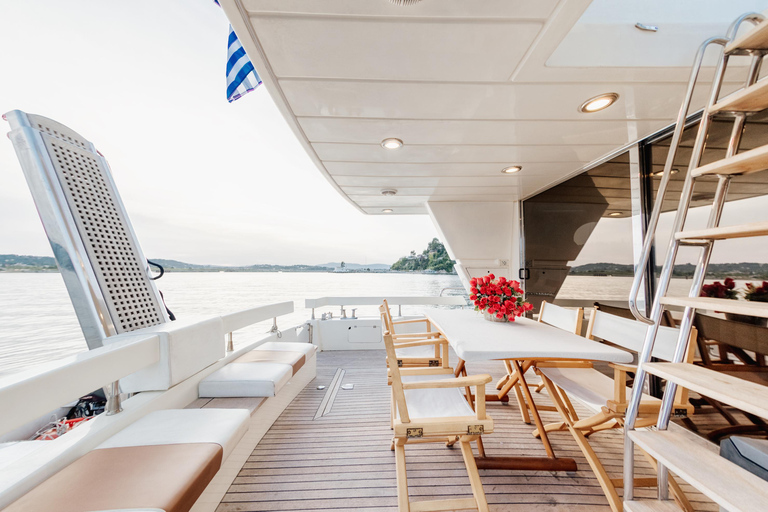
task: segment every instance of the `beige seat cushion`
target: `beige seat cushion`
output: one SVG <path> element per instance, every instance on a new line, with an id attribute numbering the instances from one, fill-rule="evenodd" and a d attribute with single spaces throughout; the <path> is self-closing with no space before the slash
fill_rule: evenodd
<path id="1" fill-rule="evenodd" d="M 304 352 L 264 350 L 255 349 L 236 359 L 233 363 L 269 362 L 280 363 L 291 365 L 293 370 L 293 376 L 297 373 L 306 362 L 306 357 Z"/>
<path id="2" fill-rule="evenodd" d="M 113 448 L 94 450 L 50 478 L 6 508 L 5 512 L 85 512 L 121 509 L 157 509 L 167 512 L 186 512 L 192 507 L 221 466 L 222 458 L 222 447 L 213 443 L 186 444 Z"/>
<path id="3" fill-rule="evenodd" d="M 569 398 L 576 398 L 594 411 L 598 411 L 607 406 L 607 402 L 614 399 L 614 383 L 613 379 L 592 368 L 570 368 L 544 367 L 539 370 L 554 383 L 566 392 Z M 642 402 L 661 404 L 660 400 L 649 395 L 643 394 Z M 627 387 L 627 398 L 631 397 L 631 389 Z"/>

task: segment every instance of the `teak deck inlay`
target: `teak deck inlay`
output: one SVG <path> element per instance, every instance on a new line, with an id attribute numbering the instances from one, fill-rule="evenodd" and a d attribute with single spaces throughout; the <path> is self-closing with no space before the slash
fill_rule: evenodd
<path id="1" fill-rule="evenodd" d="M 216 512 L 297 511 L 397 511 L 394 451 L 390 451 L 392 432 L 389 427 L 390 393 L 386 381 L 384 351 L 318 352 L 317 378 L 305 388 L 283 413 L 255 449 L 218 508 Z M 552 511 L 597 512 L 610 511 L 607 501 L 581 452 L 568 432 L 554 432 L 549 437 L 558 456 L 575 458 L 579 468 L 575 473 L 481 470 L 480 474 L 491 511 L 547 512 Z M 459 447 L 447 448 L 441 443 L 407 445 L 409 487 L 412 499 L 472 498 L 471 490 Z M 487 452 L 495 454 L 545 456 L 541 442 L 532 436 L 533 426 L 522 423 L 516 404 L 488 403 L 488 413 L 495 419 L 495 432 L 483 438 Z M 591 442 L 612 477 L 621 477 L 623 442 L 622 432 L 618 430 L 593 435 Z M 339 390 L 332 411 L 325 416 L 313 419 L 327 390 L 316 390 L 317 385 L 329 385 L 338 367 L 346 370 L 343 381 L 355 385 L 353 390 Z M 683 486 L 696 511 L 717 511 L 717 506 L 688 486 Z M 481 364 L 471 363 L 470 373 L 491 373 L 495 381 L 505 372 L 501 361 Z M 652 477 L 654 473 L 638 454 L 639 477 Z M 653 498 L 656 491 L 652 489 L 636 489 L 636 498 Z M 557 413 L 542 411 L 544 423 L 558 421 Z M 533 395 L 540 405 L 552 405 L 545 393 Z M 587 410 L 574 403 L 580 414 L 587 416 Z M 451 365 L 455 367 L 456 361 L 452 354 Z"/>

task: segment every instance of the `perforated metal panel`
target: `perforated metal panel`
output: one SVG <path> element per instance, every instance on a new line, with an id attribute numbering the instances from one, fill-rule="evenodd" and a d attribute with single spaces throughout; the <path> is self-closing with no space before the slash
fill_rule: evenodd
<path id="1" fill-rule="evenodd" d="M 107 336 L 156 325 L 167 321 L 162 303 L 146 269 L 146 262 L 131 227 L 111 177 L 107 163 L 90 142 L 65 126 L 46 118 L 14 111 L 9 119 L 14 129 L 11 135 L 55 255 L 90 347 L 101 345 L 100 340 Z M 99 342 L 93 342 L 95 332 Z"/>

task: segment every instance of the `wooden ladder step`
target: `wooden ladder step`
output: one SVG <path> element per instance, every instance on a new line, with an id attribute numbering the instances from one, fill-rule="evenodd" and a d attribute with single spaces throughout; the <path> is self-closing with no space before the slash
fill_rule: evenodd
<path id="1" fill-rule="evenodd" d="M 763 418 L 768 418 L 768 387 L 730 375 L 687 363 L 646 363 L 642 367 L 650 373 L 669 381 L 674 382 L 683 387 Z"/>
<path id="2" fill-rule="evenodd" d="M 695 178 L 707 175 L 730 175 L 747 174 L 762 171 L 768 169 L 768 145 L 764 145 L 728 158 L 722 159 L 697 168 L 692 171 L 692 176 Z"/>
<path id="3" fill-rule="evenodd" d="M 696 488 L 705 495 L 730 512 L 751 512 L 765 509 L 765 505 L 768 501 L 768 483 L 755 475 L 720 456 L 715 452 L 690 438 L 690 434 L 668 431 L 642 430 L 631 430 L 628 435 L 642 449 L 681 478 Z"/>
<path id="4" fill-rule="evenodd" d="M 731 94 L 721 99 L 714 105 L 710 108 L 709 113 L 714 114 L 720 112 L 758 112 L 768 108 L 768 80 L 760 80 L 754 84 Z"/>
<path id="5" fill-rule="evenodd" d="M 764 20 L 753 28 L 752 30 L 737 38 L 726 46 L 725 52 L 729 54 L 737 54 L 752 50 L 764 50 L 768 49 L 768 20 Z"/>
<path id="6" fill-rule="evenodd" d="M 747 224 L 686 231 L 676 233 L 675 238 L 679 240 L 718 240 L 740 238 L 763 236 L 768 236 L 768 222 L 757 222 Z"/>
<path id="7" fill-rule="evenodd" d="M 644 500 L 634 501 L 624 501 L 624 512 L 680 512 L 681 508 L 672 500 Z"/>
<path id="8" fill-rule="evenodd" d="M 768 318 L 768 303 L 760 302 L 753 302 L 742 300 L 721 299 L 708 297 L 695 297 L 697 298 L 668 296 L 661 299 L 661 303 L 669 306 L 690 307 L 694 308 L 725 313 L 731 313 Z"/>

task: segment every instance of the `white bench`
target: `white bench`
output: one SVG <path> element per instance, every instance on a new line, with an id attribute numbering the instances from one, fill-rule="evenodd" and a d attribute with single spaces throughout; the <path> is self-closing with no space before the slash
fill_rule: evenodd
<path id="1" fill-rule="evenodd" d="M 24 512 L 54 510 L 58 512 L 76 512 L 118 510 L 149 510 L 167 512 L 186 512 L 191 508 L 218 471 L 221 465 L 247 430 L 250 417 L 248 411 L 236 409 L 219 409 L 193 410 L 164 410 L 153 412 L 132 424 L 90 452 L 48 479 L 5 509 L 8 512 Z"/>
<path id="2" fill-rule="evenodd" d="M 304 365 L 308 359 L 314 356 L 316 348 L 313 344 L 293 342 L 267 342 L 242 356 L 208 376 L 199 383 L 198 394 L 201 398 L 249 397 L 275 397 L 280 390 Z"/>

